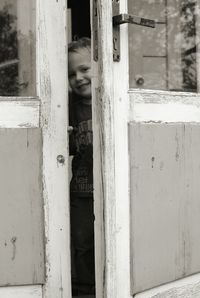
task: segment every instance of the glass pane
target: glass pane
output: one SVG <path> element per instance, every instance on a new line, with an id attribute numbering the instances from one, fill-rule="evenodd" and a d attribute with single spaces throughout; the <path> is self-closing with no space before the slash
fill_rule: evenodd
<path id="1" fill-rule="evenodd" d="M 34 96 L 36 92 L 35 91 L 36 86 L 35 79 L 35 6 L 35 0 L 1 0 L 0 3 L 0 96 Z"/>
<path id="2" fill-rule="evenodd" d="M 131 14 L 146 18 L 152 19 L 156 21 L 156 28 L 149 28 L 131 24 L 129 27 L 129 46 L 130 88 L 140 88 L 166 90 L 187 91 L 196 92 L 197 88 L 196 54 L 197 44 L 196 32 L 197 16 L 196 0 L 129 0 L 129 14 Z"/>

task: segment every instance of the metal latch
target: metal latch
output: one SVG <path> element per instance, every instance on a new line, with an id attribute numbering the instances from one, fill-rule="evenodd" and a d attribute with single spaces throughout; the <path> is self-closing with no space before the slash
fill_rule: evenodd
<path id="1" fill-rule="evenodd" d="M 126 23 L 135 24 L 148 27 L 155 28 L 155 21 L 150 19 L 142 18 L 134 15 L 124 14 L 121 14 L 113 16 L 113 26 L 121 25 L 122 24 Z"/>
<path id="2" fill-rule="evenodd" d="M 124 13 L 125 14 L 119 14 L 119 0 L 113 0 L 113 47 L 113 60 L 119 62 L 120 60 L 120 28 L 119 26 L 126 23 L 139 25 L 148 27 L 155 28 L 155 21 L 150 19 L 142 18 L 138 16 L 128 14 Z"/>

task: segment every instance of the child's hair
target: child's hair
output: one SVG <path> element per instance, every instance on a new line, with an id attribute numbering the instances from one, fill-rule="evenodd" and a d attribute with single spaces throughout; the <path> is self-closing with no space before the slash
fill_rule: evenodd
<path id="1" fill-rule="evenodd" d="M 83 37 L 75 41 L 71 41 L 73 42 L 69 43 L 68 48 L 68 53 L 73 52 L 77 52 L 79 49 L 86 48 L 90 51 L 91 51 L 91 39 L 86 37 Z"/>

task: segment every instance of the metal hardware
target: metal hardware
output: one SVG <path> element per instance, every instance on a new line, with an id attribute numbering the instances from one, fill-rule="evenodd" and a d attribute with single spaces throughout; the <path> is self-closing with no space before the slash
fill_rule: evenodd
<path id="1" fill-rule="evenodd" d="M 112 0 L 113 2 L 112 8 L 113 10 L 113 61 L 119 62 L 120 60 L 120 25 L 125 23 L 134 24 L 147 27 L 154 28 L 155 26 L 155 21 L 153 20 L 148 19 L 139 17 L 134 15 L 125 14 L 119 14 L 119 0 Z"/>
<path id="2" fill-rule="evenodd" d="M 127 23 L 132 24 L 134 24 L 148 27 L 155 28 L 155 21 L 150 19 L 142 18 L 134 15 L 124 14 L 121 14 L 113 16 L 113 25 L 116 26 Z"/>
<path id="3" fill-rule="evenodd" d="M 57 158 L 57 162 L 63 165 L 65 163 L 65 159 L 63 155 L 58 155 Z"/>
<path id="4" fill-rule="evenodd" d="M 120 61 L 120 31 L 120 27 L 118 26 L 114 26 L 113 24 L 113 61 Z M 120 10 L 119 4 L 119 0 L 113 0 L 112 7 L 113 12 L 113 16 L 119 15 L 119 8 Z"/>
<path id="5" fill-rule="evenodd" d="M 138 86 L 142 86 L 144 83 L 144 79 L 142 75 L 136 75 L 135 78 L 136 83 Z"/>

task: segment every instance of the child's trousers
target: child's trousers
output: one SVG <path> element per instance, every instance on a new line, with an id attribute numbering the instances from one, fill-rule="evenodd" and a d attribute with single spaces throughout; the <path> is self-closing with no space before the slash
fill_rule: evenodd
<path id="1" fill-rule="evenodd" d="M 95 290 L 95 276 L 94 253 L 94 225 L 93 202 L 93 197 L 89 197 L 85 198 L 83 197 L 79 198 L 71 197 L 71 231 L 72 253 L 73 257 L 72 264 L 72 284 L 73 292 L 79 294 L 94 294 Z"/>

